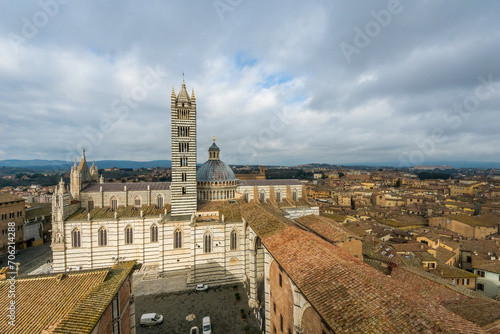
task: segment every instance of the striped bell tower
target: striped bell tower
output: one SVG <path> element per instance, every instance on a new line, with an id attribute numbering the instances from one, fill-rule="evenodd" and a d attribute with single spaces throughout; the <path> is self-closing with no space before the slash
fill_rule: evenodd
<path id="1" fill-rule="evenodd" d="M 197 158 L 196 149 L 196 101 L 193 89 L 191 98 L 187 92 L 184 79 L 181 88 L 177 96 L 173 87 L 171 98 L 171 121 L 172 165 L 171 200 L 172 207 L 171 212 L 172 217 L 177 216 L 191 216 L 197 209 L 197 192 L 196 169 Z"/>

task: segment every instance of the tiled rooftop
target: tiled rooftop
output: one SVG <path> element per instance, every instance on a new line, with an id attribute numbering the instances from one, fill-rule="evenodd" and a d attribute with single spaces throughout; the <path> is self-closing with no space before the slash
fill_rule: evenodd
<path id="1" fill-rule="evenodd" d="M 220 215 L 224 215 L 224 219 L 227 221 L 241 221 L 241 214 L 239 209 L 239 205 L 245 201 L 238 200 L 234 200 L 230 202 L 226 200 L 224 201 L 209 201 L 205 203 L 199 204 L 197 211 L 202 212 L 219 211 Z"/>
<path id="2" fill-rule="evenodd" d="M 240 180 L 239 185 L 242 186 L 266 186 L 285 185 L 303 185 L 303 183 L 296 179 L 272 179 L 270 180 Z"/>
<path id="3" fill-rule="evenodd" d="M 16 315 L 15 328 L 8 324 L 6 320 L 0 321 L 0 334 L 12 334 L 59 333 L 71 334 L 78 333 L 90 333 L 125 279 L 133 269 L 135 261 L 121 262 L 110 269 L 98 269 L 58 274 L 41 275 L 21 278 L 16 278 Z M 7 292 L 11 283 L 6 280 L 0 280 L 0 304 L 6 306 L 9 302 Z"/>
<path id="4" fill-rule="evenodd" d="M 8 194 L 0 194 L 0 203 L 9 203 L 21 201 L 25 201 L 23 200 L 25 199 L 21 198 Z"/>
<path id="5" fill-rule="evenodd" d="M 322 237 L 333 243 L 342 242 L 348 239 L 353 238 L 359 238 L 352 234 L 342 227 L 340 224 L 333 220 L 325 217 L 314 215 L 309 215 L 299 218 L 295 219 L 295 221 L 314 232 L 318 234 Z"/>
<path id="6" fill-rule="evenodd" d="M 119 206 L 116 210 L 117 217 L 122 219 L 127 218 L 139 218 L 142 209 L 143 217 L 164 215 L 166 209 L 168 214 L 171 210 L 170 204 L 166 204 L 163 208 L 157 208 L 156 205 L 144 205 L 139 209 L 132 206 Z M 108 207 L 102 208 L 94 208 L 90 213 L 90 220 L 109 219 L 114 219 L 115 212 Z M 72 215 L 67 220 L 88 220 L 88 211 L 84 208 L 80 208 Z"/>
<path id="7" fill-rule="evenodd" d="M 412 267 L 400 267 L 392 271 L 391 276 L 395 279 L 403 282 L 410 293 L 415 293 L 421 297 L 426 298 L 429 303 L 436 303 L 442 305 L 449 310 L 474 323 L 488 330 L 495 322 L 500 321 L 500 302 L 492 299 L 474 291 L 460 286 L 454 285 L 446 280 L 419 269 Z M 500 324 L 496 325 L 500 328 Z"/>
<path id="8" fill-rule="evenodd" d="M 286 223 L 279 217 L 270 217 L 275 215 L 264 210 L 255 203 L 250 203 L 242 211 L 244 217 L 261 238 L 264 245 L 328 325 L 337 333 L 485 333 L 478 326 L 449 311 L 436 303 L 431 303 L 409 291 L 401 282 L 389 278 L 363 262 L 347 254 L 337 247 L 313 234 Z"/>
<path id="9" fill-rule="evenodd" d="M 498 226 L 500 223 L 500 216 L 496 215 L 486 214 L 479 216 L 470 216 L 463 214 L 456 215 L 451 215 L 446 217 L 452 220 L 456 220 L 471 226 L 473 227 L 480 226 Z"/>
<path id="10" fill-rule="evenodd" d="M 100 192 L 102 187 L 102 192 L 120 192 L 125 190 L 124 186 L 126 186 L 127 191 L 147 191 L 148 185 L 150 188 L 150 190 L 170 190 L 170 182 L 141 182 L 135 183 L 129 182 L 127 183 L 107 183 L 91 184 L 84 188 L 81 192 L 83 193 Z"/>
<path id="11" fill-rule="evenodd" d="M 63 276 L 62 280 L 58 281 L 58 274 L 47 275 L 16 280 L 16 327 L 11 327 L 4 318 L 0 323 L 0 332 L 5 334 L 10 333 L 40 333 L 44 330 L 54 325 L 68 313 L 76 304 L 82 300 L 91 289 L 102 283 L 108 273 L 108 269 L 96 270 L 66 274 Z M 4 280 L 0 280 L 0 305 L 7 305 L 9 302 L 8 298 L 9 281 Z"/>

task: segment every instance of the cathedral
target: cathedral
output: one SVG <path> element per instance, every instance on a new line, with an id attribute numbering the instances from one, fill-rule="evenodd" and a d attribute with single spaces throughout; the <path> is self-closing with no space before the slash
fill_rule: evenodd
<path id="1" fill-rule="evenodd" d="M 172 88 L 171 101 L 171 124 L 172 182 L 106 183 L 94 162 L 89 169 L 84 150 L 79 162 L 72 167 L 69 187 L 61 180 L 55 191 L 53 199 L 53 230 L 52 237 L 53 267 L 55 272 L 109 267 L 118 261 L 136 260 L 146 266 L 157 269 L 159 275 L 185 275 L 188 285 L 200 283 L 222 284 L 245 281 L 256 276 L 258 266 L 263 266 L 263 253 L 259 238 L 246 223 L 239 209 L 241 205 L 254 200 L 293 219 L 308 214 L 318 214 L 318 207 L 307 201 L 304 185 L 296 179 L 284 180 L 238 180 L 230 167 L 221 160 L 221 151 L 214 141 L 208 149 L 208 160 L 197 169 L 197 111 L 194 90 L 189 94 L 183 81 L 178 95 Z"/>

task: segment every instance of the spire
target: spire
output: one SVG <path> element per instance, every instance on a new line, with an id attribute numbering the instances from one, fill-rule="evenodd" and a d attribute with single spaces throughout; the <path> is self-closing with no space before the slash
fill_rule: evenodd
<path id="1" fill-rule="evenodd" d="M 196 100 L 194 90 L 194 88 L 192 88 L 191 100 L 194 100 L 192 101 Z"/>
<path id="2" fill-rule="evenodd" d="M 177 102 L 190 102 L 191 100 L 188 93 L 186 89 L 186 86 L 184 81 L 184 79 L 179 93 L 177 96 Z"/>
<path id="3" fill-rule="evenodd" d="M 174 87 L 173 85 L 172 90 L 171 97 L 175 98 L 176 96 L 175 89 L 174 91 Z"/>
<path id="4" fill-rule="evenodd" d="M 78 166 L 77 165 L 77 160 L 75 156 L 74 161 L 74 167 Z"/>

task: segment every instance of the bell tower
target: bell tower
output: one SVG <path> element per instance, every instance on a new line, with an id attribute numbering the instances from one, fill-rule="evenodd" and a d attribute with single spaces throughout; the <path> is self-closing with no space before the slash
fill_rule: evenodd
<path id="1" fill-rule="evenodd" d="M 193 89 L 191 98 L 187 92 L 184 79 L 181 88 L 177 96 L 173 87 L 171 98 L 171 128 L 172 160 L 172 173 L 171 194 L 172 216 L 191 216 L 197 209 L 197 193 L 196 170 L 197 157 L 196 152 L 196 101 Z"/>

